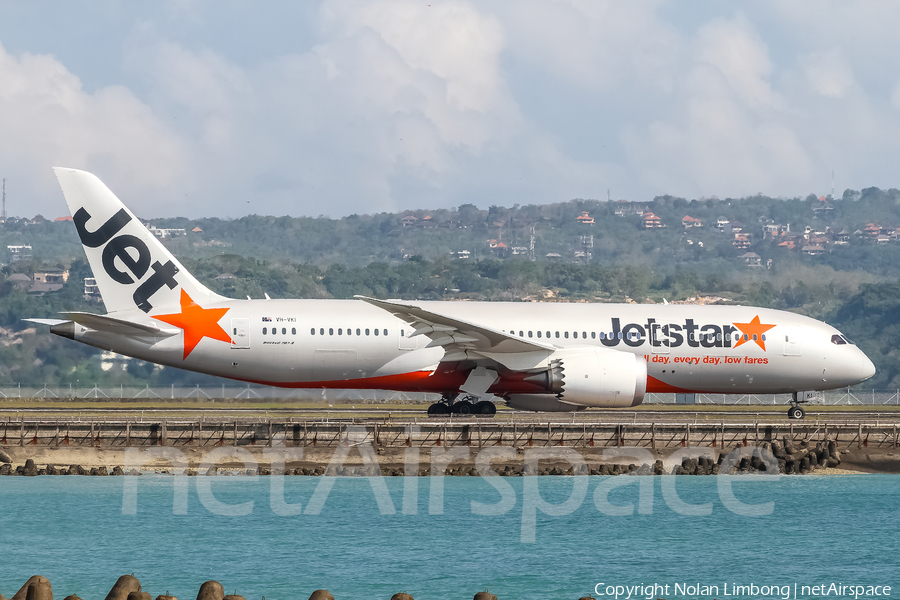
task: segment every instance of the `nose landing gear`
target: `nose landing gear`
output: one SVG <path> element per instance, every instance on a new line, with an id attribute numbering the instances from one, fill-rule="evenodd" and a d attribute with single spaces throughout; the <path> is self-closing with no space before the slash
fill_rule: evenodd
<path id="1" fill-rule="evenodd" d="M 805 418 L 805 410 L 799 405 L 810 402 L 807 398 L 814 396 L 815 392 L 793 392 L 788 411 L 788 418 L 798 420 Z"/>
<path id="2" fill-rule="evenodd" d="M 805 415 L 805 411 L 799 405 L 795 405 L 792 403 L 788 411 L 788 415 L 789 419 L 803 419 Z"/>

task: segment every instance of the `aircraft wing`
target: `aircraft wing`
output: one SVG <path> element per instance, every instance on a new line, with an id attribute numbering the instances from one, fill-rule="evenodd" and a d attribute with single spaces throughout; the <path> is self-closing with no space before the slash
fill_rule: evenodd
<path id="1" fill-rule="evenodd" d="M 516 336 L 435 312 L 416 306 L 393 301 L 381 300 L 360 296 L 355 297 L 383 309 L 410 324 L 415 329 L 411 336 L 424 335 L 431 340 L 427 347 L 442 347 L 445 351 L 444 361 L 456 361 L 477 358 L 491 358 L 497 360 L 497 355 L 525 354 L 538 353 L 542 355 L 557 349 L 552 345 Z"/>
<path id="2" fill-rule="evenodd" d="M 162 329 L 152 324 L 140 324 L 103 315 L 81 312 L 65 312 L 61 315 L 83 326 L 97 331 L 128 336 L 146 336 L 169 337 L 177 334 L 181 330 L 172 330 Z"/>

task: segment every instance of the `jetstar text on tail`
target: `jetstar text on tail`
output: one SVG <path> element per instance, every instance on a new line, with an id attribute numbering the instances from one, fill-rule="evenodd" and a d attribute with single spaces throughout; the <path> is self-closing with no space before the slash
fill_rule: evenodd
<path id="1" fill-rule="evenodd" d="M 93 231 L 88 231 L 86 225 L 92 216 L 83 208 L 79 208 L 73 216 L 73 220 L 82 243 L 88 248 L 98 248 L 106 243 L 102 253 L 102 263 L 105 271 L 115 281 L 124 285 L 135 283 L 135 278 L 141 280 L 152 266 L 153 272 L 133 293 L 134 303 L 145 313 L 154 308 L 148 300 L 165 285 L 170 289 L 174 289 L 178 284 L 174 277 L 180 270 L 170 260 L 163 264 L 157 261 L 150 265 L 151 257 L 146 244 L 136 236 L 126 234 L 115 236 L 133 218 L 122 208 L 102 225 Z M 115 261 L 117 257 L 129 272 L 120 270 Z M 136 258 L 129 250 L 134 250 L 137 254 Z"/>
<path id="2" fill-rule="evenodd" d="M 687 319 L 682 323 L 660 323 L 649 317 L 645 323 L 627 323 L 622 325 L 619 318 L 611 318 L 611 329 L 600 334 L 601 342 L 604 346 L 613 347 L 622 343 L 631 347 L 638 347 L 648 343 L 653 347 L 677 348 L 685 344 L 689 347 L 700 348 L 730 348 L 750 340 L 755 341 L 764 350 L 765 334 L 753 332 L 742 326 L 747 324 L 698 324 L 692 319 Z M 759 324 L 759 320 L 756 316 L 751 323 Z M 775 325 L 765 326 L 764 331 L 770 329 Z"/>

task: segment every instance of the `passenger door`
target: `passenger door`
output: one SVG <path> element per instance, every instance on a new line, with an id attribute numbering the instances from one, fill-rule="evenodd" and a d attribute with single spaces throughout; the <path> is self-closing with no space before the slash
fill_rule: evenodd
<path id="1" fill-rule="evenodd" d="M 231 333 L 232 345 L 231 347 L 235 349 L 246 349 L 250 348 L 250 341 L 249 337 L 250 325 L 250 318 L 231 318 Z"/>
<path id="2" fill-rule="evenodd" d="M 415 350 L 417 347 L 417 338 L 413 337 L 409 337 L 414 331 L 410 328 L 402 325 L 399 329 L 399 350 Z"/>
<path id="3" fill-rule="evenodd" d="M 786 356 L 802 356 L 802 345 L 799 336 L 799 327 L 785 327 L 782 333 L 784 337 L 784 347 L 783 354 Z"/>

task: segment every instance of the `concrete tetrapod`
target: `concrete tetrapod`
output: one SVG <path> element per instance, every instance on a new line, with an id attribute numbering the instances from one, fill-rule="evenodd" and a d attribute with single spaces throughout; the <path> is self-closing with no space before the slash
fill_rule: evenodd
<path id="1" fill-rule="evenodd" d="M 178 597 L 169 595 L 168 591 L 167 589 L 166 594 L 157 596 L 156 600 L 177 600 L 177 598 Z"/>
<path id="2" fill-rule="evenodd" d="M 320 589 L 313 592 L 309 598 L 309 600 L 334 600 L 333 596 L 328 590 Z"/>
<path id="3" fill-rule="evenodd" d="M 225 595 L 223 586 L 219 582 L 212 580 L 202 583 L 197 596 L 197 600 L 224 600 Z"/>
<path id="4" fill-rule="evenodd" d="M 223 600 L 246 600 L 244 596 L 233 594 L 231 595 L 226 595 Z"/>
<path id="5" fill-rule="evenodd" d="M 404 592 L 399 593 L 395 594 L 391 597 L 391 600 L 414 600 L 412 596 L 404 591 Z"/>
<path id="6" fill-rule="evenodd" d="M 35 575 L 30 578 L 27 581 L 13 597 L 12 600 L 53 600 L 52 588 L 48 579 L 38 575 Z"/>
<path id="7" fill-rule="evenodd" d="M 473 600 L 498 600 L 497 596 L 489 592 L 487 588 L 482 592 L 476 593 Z"/>
<path id="8" fill-rule="evenodd" d="M 76 595 L 70 595 L 66 597 L 65 596 L 64 600 L 82 600 L 81 598 Z"/>
<path id="9" fill-rule="evenodd" d="M 127 600 L 128 596 L 131 592 L 141 592 L 141 586 L 137 578 L 132 575 L 124 575 L 119 577 L 113 587 L 107 595 L 105 600 Z"/>
<path id="10" fill-rule="evenodd" d="M 22 474 L 26 476 L 37 476 L 38 472 L 35 463 L 33 459 L 30 458 L 26 460 Z"/>
<path id="11" fill-rule="evenodd" d="M 151 600 L 151 595 L 147 592 L 139 591 L 133 592 L 128 593 L 127 600 Z"/>

